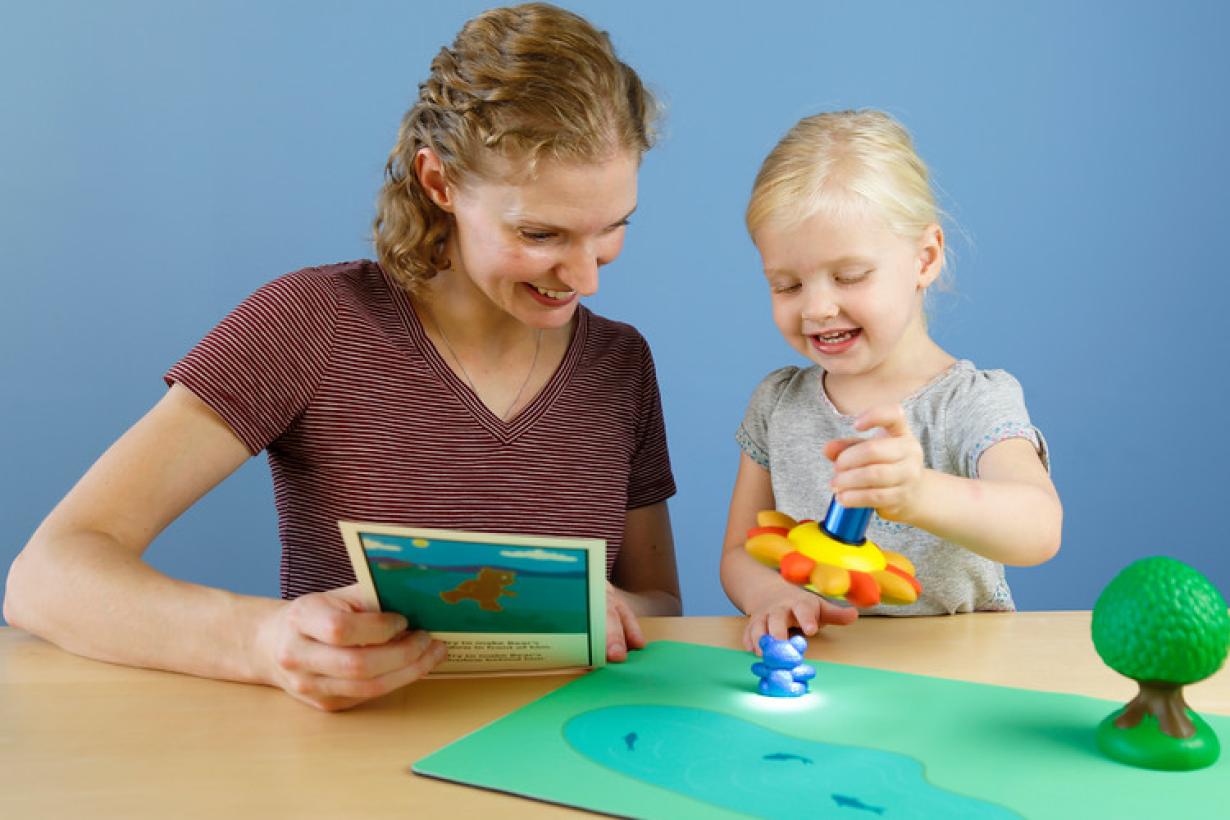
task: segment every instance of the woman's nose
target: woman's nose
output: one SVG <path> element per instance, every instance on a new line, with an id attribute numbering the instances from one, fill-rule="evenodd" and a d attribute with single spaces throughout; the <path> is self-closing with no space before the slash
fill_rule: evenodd
<path id="1" fill-rule="evenodd" d="M 601 259 L 588 243 L 582 243 L 572 249 L 559 265 L 558 276 L 565 285 L 583 296 L 588 296 L 596 293 L 598 286 L 598 269 L 606 260 Z"/>

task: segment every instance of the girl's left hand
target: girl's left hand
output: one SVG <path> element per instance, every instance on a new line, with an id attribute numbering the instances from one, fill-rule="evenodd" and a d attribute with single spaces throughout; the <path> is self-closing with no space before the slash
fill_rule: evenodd
<path id="1" fill-rule="evenodd" d="M 875 406 L 857 417 L 854 427 L 859 430 L 881 429 L 880 433 L 870 438 L 853 438 L 829 441 L 825 446 L 824 453 L 834 464 L 834 474 L 831 485 L 839 503 L 847 508 L 872 507 L 884 519 L 909 522 L 914 515 L 920 497 L 925 472 L 921 445 L 908 427 L 903 408 L 895 404 Z"/>
<path id="2" fill-rule="evenodd" d="M 611 662 L 621 662 L 627 660 L 627 650 L 644 648 L 646 642 L 634 612 L 622 593 L 608 581 L 606 591 L 607 624 L 606 643 L 607 660 Z"/>

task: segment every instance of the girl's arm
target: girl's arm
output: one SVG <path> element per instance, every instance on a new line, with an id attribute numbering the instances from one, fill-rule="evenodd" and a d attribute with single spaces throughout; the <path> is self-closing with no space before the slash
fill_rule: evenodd
<path id="1" fill-rule="evenodd" d="M 344 708 L 399 687 L 425 674 L 440 658 L 442 649 L 420 633 L 406 634 L 402 616 L 360 611 L 353 590 L 305 596 L 292 602 L 241 595 L 171 579 L 146 564 L 141 557 L 153 539 L 182 513 L 246 461 L 250 453 L 225 422 L 187 389 L 175 384 L 146 416 L 110 447 L 43 522 L 9 569 L 4 606 L 6 620 L 78 654 L 112 662 L 177 671 L 196 675 L 279 686 L 300 699 L 324 709 Z"/>
<path id="2" fill-rule="evenodd" d="M 721 583 L 730 600 L 749 617 L 743 636 L 745 650 L 757 651 L 759 636 L 768 633 L 779 639 L 786 639 L 790 628 L 797 627 L 807 635 L 814 635 L 823 623 L 846 624 L 858 617 L 854 607 L 839 607 L 782 579 L 779 573 L 752 558 L 744 549 L 747 531 L 756 525 L 757 511 L 775 509 L 770 472 L 759 465 L 745 453 L 741 454 L 729 511 L 720 568 Z"/>
<path id="3" fill-rule="evenodd" d="M 677 616 L 682 614 L 681 599 L 669 511 L 666 501 L 627 511 L 623 544 L 612 571 L 612 581 L 607 590 L 607 660 L 620 661 L 626 659 L 627 648 L 642 648 L 646 643 L 635 616 Z"/>
<path id="4" fill-rule="evenodd" d="M 901 406 L 890 405 L 874 408 L 861 415 L 855 425 L 859 429 L 882 428 L 887 435 L 866 439 L 852 439 L 830 442 L 824 450 L 834 462 L 833 488 L 838 492 L 838 501 L 847 507 L 874 507 L 882 518 L 916 526 L 992 560 L 1010 565 L 1027 566 L 1041 563 L 1056 555 L 1061 541 L 1062 508 L 1058 495 L 1031 442 L 1018 438 L 1004 440 L 987 449 L 979 459 L 979 479 L 962 478 L 923 467 L 922 448 L 907 426 Z"/>

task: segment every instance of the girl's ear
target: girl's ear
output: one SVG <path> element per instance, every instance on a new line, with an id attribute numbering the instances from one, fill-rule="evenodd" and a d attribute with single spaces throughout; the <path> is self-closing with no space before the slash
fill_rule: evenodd
<path id="1" fill-rule="evenodd" d="M 442 162 L 437 154 L 429 147 L 422 147 L 417 152 L 414 159 L 414 173 L 422 189 L 431 200 L 445 212 L 452 213 L 454 205 L 452 195 L 453 191 L 447 180 Z"/>
<path id="2" fill-rule="evenodd" d="M 942 228 L 937 223 L 926 226 L 918 243 L 917 263 L 918 271 L 918 288 L 925 291 L 939 276 L 942 270 L 944 259 L 944 236 Z"/>

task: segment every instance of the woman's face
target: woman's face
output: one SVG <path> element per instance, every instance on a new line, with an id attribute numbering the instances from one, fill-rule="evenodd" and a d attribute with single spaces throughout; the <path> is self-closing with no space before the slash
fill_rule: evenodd
<path id="1" fill-rule="evenodd" d="M 451 272 L 459 282 L 467 282 L 500 309 L 528 326 L 547 329 L 563 326 L 572 319 L 579 298 L 597 292 L 599 268 L 615 259 L 622 249 L 627 221 L 636 206 L 639 156 L 629 152 L 597 163 L 575 164 L 541 160 L 533 177 L 519 178 L 512 173 L 497 175 L 495 180 L 475 180 L 449 190 L 448 208 L 455 218 L 449 246 Z"/>

